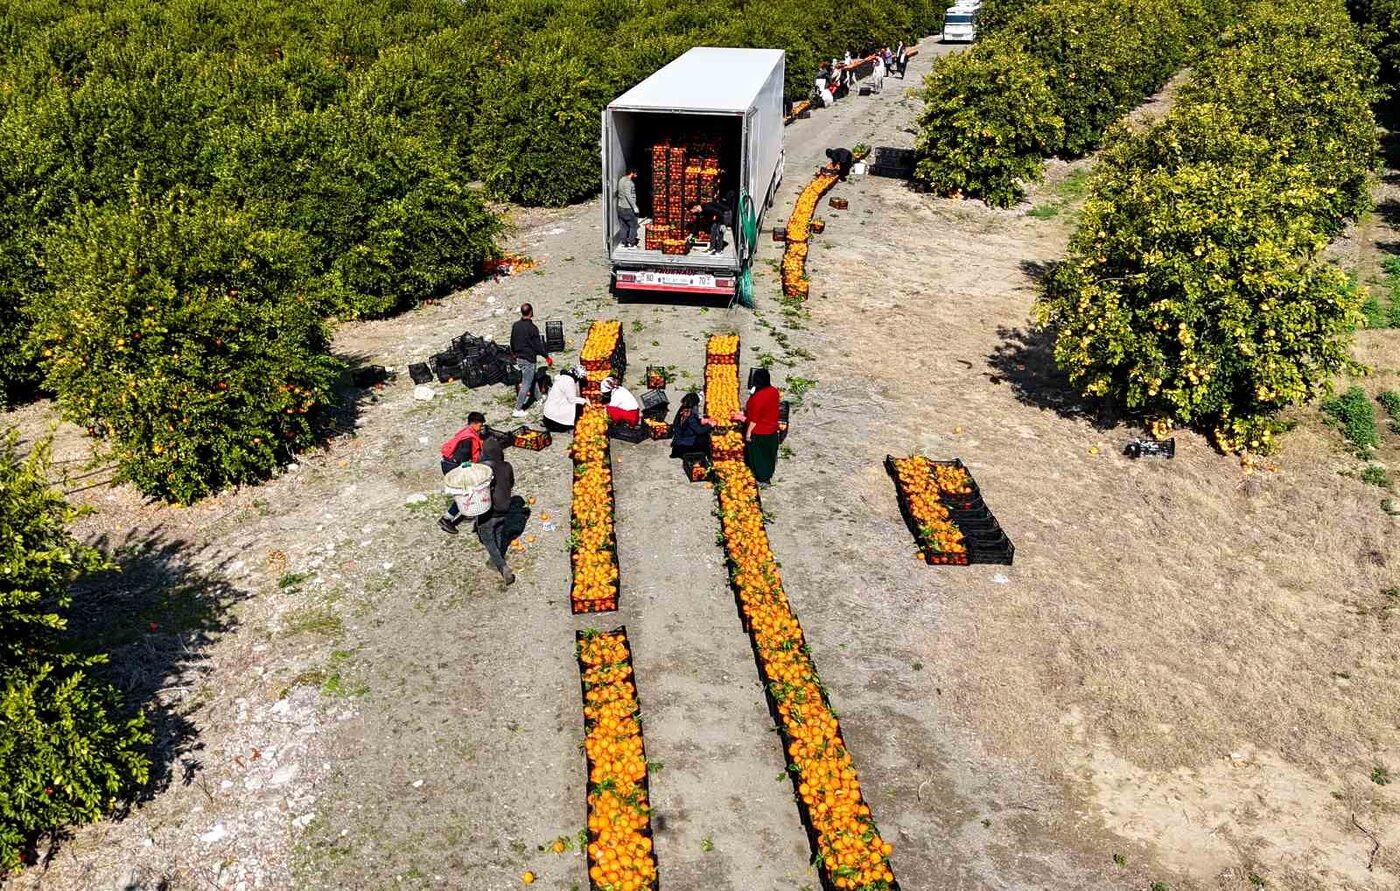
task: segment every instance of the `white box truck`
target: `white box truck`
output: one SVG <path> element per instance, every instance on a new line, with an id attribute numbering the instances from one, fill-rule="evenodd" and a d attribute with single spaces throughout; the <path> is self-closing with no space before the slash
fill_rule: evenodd
<path id="1" fill-rule="evenodd" d="M 694 47 L 607 105 L 602 116 L 602 170 L 604 230 L 614 292 L 645 291 L 732 298 L 741 288 L 756 253 L 757 231 L 761 231 L 764 212 L 772 203 L 784 172 L 783 105 L 785 54 L 782 50 Z M 725 247 L 718 253 L 710 253 L 694 240 L 707 238 L 708 224 L 689 212 L 694 203 L 704 203 L 715 197 L 732 198 L 732 227 L 725 228 Z M 635 169 L 639 216 L 644 222 L 636 247 L 623 245 L 616 205 L 618 182 L 630 167 Z"/>
<path id="2" fill-rule="evenodd" d="M 980 12 L 981 0 L 961 0 L 945 12 L 941 38 L 942 42 L 973 42 L 976 38 L 976 21 Z"/>

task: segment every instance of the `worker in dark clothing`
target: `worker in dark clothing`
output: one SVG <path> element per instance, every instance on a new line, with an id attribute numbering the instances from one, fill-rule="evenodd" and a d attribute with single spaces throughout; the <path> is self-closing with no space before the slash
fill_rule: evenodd
<path id="1" fill-rule="evenodd" d="M 854 156 L 848 149 L 837 147 L 839 148 L 827 148 L 826 155 L 830 162 L 837 170 L 841 181 L 846 181 L 854 161 Z"/>
<path id="2" fill-rule="evenodd" d="M 475 530 L 489 557 L 489 565 L 500 573 L 506 585 L 512 584 L 516 578 L 506 562 L 504 555 L 506 544 L 503 537 L 503 528 L 510 507 L 514 483 L 513 466 L 505 460 L 502 443 L 494 437 L 483 442 L 480 462 L 492 470 L 492 493 L 490 510 L 476 518 Z"/>
<path id="3" fill-rule="evenodd" d="M 542 357 L 548 365 L 553 365 L 548 349 L 533 319 L 533 306 L 526 302 L 521 307 L 521 318 L 513 324 L 510 337 L 510 348 L 521 374 L 521 379 L 512 416 L 516 418 L 526 417 L 524 407 L 531 397 L 535 386 L 536 362 Z"/>
<path id="4" fill-rule="evenodd" d="M 726 246 L 724 229 L 733 225 L 733 193 L 729 192 L 722 200 L 717 193 L 711 200 L 703 204 L 697 204 L 690 209 L 692 213 L 708 216 L 710 220 L 710 246 L 706 253 L 720 254 Z"/>

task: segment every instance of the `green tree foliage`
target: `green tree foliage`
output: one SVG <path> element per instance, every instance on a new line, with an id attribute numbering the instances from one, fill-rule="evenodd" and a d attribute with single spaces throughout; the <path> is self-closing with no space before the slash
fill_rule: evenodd
<path id="1" fill-rule="evenodd" d="M 737 5 L 721 0 L 512 0 L 468 4 L 447 0 L 154 0 L 19 0 L 0 6 L 0 403 L 23 395 L 41 382 L 57 394 L 65 413 L 106 436 L 126 475 L 148 493 L 182 501 L 263 476 L 309 438 L 333 396 L 321 318 L 363 318 L 394 312 L 468 281 L 501 232 L 479 186 L 497 199 L 557 205 L 591 195 L 599 187 L 597 152 L 600 111 L 607 101 L 694 45 L 776 46 L 789 50 L 788 87 L 793 97 L 809 93 L 817 59 L 907 38 L 935 26 L 942 10 L 936 0 L 826 0 Z M 226 337 L 224 318 L 245 326 L 238 338 Z M 159 385 L 128 392 L 150 376 Z M 113 287 L 110 307 L 98 295 Z"/>
<path id="2" fill-rule="evenodd" d="M 1378 57 L 1383 67 L 1382 78 L 1392 85 L 1400 79 L 1400 0 L 1348 0 L 1348 5 L 1353 17 L 1363 28 L 1364 37 Z"/>
<path id="3" fill-rule="evenodd" d="M 20 458 L 14 432 L 0 436 L 0 588 L 0 777 L 0 873 L 18 869 L 24 841 L 36 832 L 97 819 L 148 780 L 150 735 L 142 718 L 124 717 L 116 690 L 90 673 L 103 660 L 71 652 L 64 635 L 69 583 L 80 574 L 106 565 L 97 551 L 79 544 L 66 531 L 77 512 L 47 482 L 48 465 L 45 445 Z"/>
<path id="4" fill-rule="evenodd" d="M 35 338 L 46 356 L 47 384 L 58 394 L 64 414 L 106 440 L 123 476 L 151 495 L 187 503 L 228 486 L 259 480 L 315 439 L 320 412 L 329 403 L 341 368 L 327 353 L 327 330 L 313 299 L 297 290 L 308 279 L 313 257 L 305 233 L 261 227 L 251 214 L 232 211 L 213 201 L 177 196 L 149 203 L 135 187 L 127 206 L 85 206 L 49 238 L 46 250 L 55 294 L 35 311 Z"/>
<path id="5" fill-rule="evenodd" d="M 1019 180 L 1037 178 L 1045 155 L 1079 156 L 1098 146 L 1106 130 L 1143 97 L 1162 86 L 1202 42 L 1232 16 L 1236 0 L 996 0 L 983 19 L 991 31 L 972 52 L 980 55 L 981 64 L 971 65 L 954 54 L 940 59 L 926 82 L 919 152 L 925 163 L 915 175 L 932 190 L 977 196 L 996 206 L 1008 206 L 1023 195 Z M 1038 107 L 1030 110 L 1023 98 L 1004 95 L 1002 86 L 1017 77 L 1033 85 Z M 1031 75 L 999 71 L 997 64 L 1030 66 Z M 1055 118 L 1062 122 L 1050 140 L 1045 123 Z"/>
<path id="6" fill-rule="evenodd" d="M 1321 258 L 1321 251 L 1345 220 L 1365 207 L 1364 188 L 1376 150 L 1374 121 L 1368 107 L 1374 65 L 1339 6 L 1293 3 L 1257 3 L 1223 41 L 1222 48 L 1196 65 L 1194 86 L 1181 91 L 1169 115 L 1141 135 L 1120 130 L 1104 152 L 1067 257 L 1048 280 L 1038 313 L 1055 333 L 1055 360 L 1086 395 L 1108 399 L 1162 431 L 1177 424 L 1205 425 L 1225 449 L 1263 451 L 1270 446 L 1277 411 L 1325 392 L 1332 375 L 1347 368 L 1350 337 L 1360 320 L 1361 297 L 1342 272 Z"/>
<path id="7" fill-rule="evenodd" d="M 1053 97 L 1047 83 L 1047 73 L 1031 55 L 1010 44 L 991 42 L 948 57 L 935 67 L 924 84 L 924 105 L 916 147 L 919 156 L 916 177 L 945 194 L 976 194 L 997 207 L 1011 205 L 1020 195 L 1020 182 L 1041 176 L 1041 156 L 1063 138 L 1064 122 L 1054 111 Z"/>

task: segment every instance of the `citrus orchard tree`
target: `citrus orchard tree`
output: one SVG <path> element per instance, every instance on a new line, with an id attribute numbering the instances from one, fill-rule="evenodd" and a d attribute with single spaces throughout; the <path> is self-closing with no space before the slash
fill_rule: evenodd
<path id="1" fill-rule="evenodd" d="M 232 485 L 260 480 L 315 440 L 342 368 L 328 353 L 327 330 L 315 301 L 303 291 L 313 258 L 304 233 L 265 227 L 216 203 L 178 194 L 159 202 L 147 201 L 135 187 L 127 207 L 85 207 L 50 237 L 46 252 L 55 295 L 34 312 L 34 338 L 45 358 L 46 384 L 57 393 L 65 416 L 101 437 L 123 476 L 149 495 L 186 503 Z"/>
<path id="2" fill-rule="evenodd" d="M 928 76 L 921 95 L 925 103 L 916 144 L 918 155 L 916 178 L 940 193 L 975 195 L 995 206 L 1010 206 L 1021 196 L 1021 183 L 1041 177 L 1043 156 L 1064 137 L 1065 122 L 1054 110 L 1053 96 L 1047 82 L 1047 74 L 1035 57 L 1011 43 L 997 42 L 976 47 L 969 51 L 945 57 Z"/>
<path id="3" fill-rule="evenodd" d="M 142 718 L 126 716 L 115 689 L 91 674 L 103 659 L 74 653 L 64 634 L 69 585 L 78 575 L 105 567 L 100 553 L 75 541 L 66 529 L 77 513 L 48 483 L 47 446 L 41 445 L 22 458 L 14 432 L 0 435 L 0 580 L 0 777 L 0 874 L 20 868 L 23 847 L 34 833 L 98 818 L 148 780 L 150 735 Z"/>
<path id="4" fill-rule="evenodd" d="M 1067 256 L 1047 280 L 1038 316 L 1054 333 L 1054 359 L 1086 396 L 1109 400 L 1162 434 L 1175 425 L 1204 426 L 1227 451 L 1265 451 L 1271 446 L 1278 411 L 1324 393 L 1334 375 L 1350 367 L 1349 341 L 1360 320 L 1360 296 L 1344 274 L 1320 254 L 1345 220 L 1366 208 L 1366 188 L 1377 150 L 1374 120 L 1368 107 L 1374 66 L 1338 4 L 1321 7 L 1259 2 L 1197 71 L 1193 87 L 1181 91 L 1170 114 L 1142 134 L 1120 131 L 1103 154 Z"/>

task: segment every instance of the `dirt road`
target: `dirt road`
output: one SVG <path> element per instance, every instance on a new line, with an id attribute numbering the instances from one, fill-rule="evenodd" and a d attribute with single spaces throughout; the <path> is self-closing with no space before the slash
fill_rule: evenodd
<path id="1" fill-rule="evenodd" d="M 402 369 L 466 330 L 503 339 L 520 301 L 567 322 L 573 356 L 590 319 L 622 318 L 633 368 L 662 363 L 679 373 L 672 399 L 701 381 L 704 337 L 719 329 L 741 333 L 745 364 L 773 363 L 778 385 L 805 391 L 766 506 L 774 549 L 905 889 L 1255 888 L 1385 888 L 1396 882 L 1395 789 L 1369 781 L 1373 765 L 1396 765 L 1397 646 L 1382 588 L 1397 584 L 1397 530 L 1365 487 L 1328 467 L 1329 433 L 1309 424 L 1290 436 L 1277 472 L 1253 475 L 1184 434 L 1174 463 L 1133 463 L 1116 455 L 1131 430 L 1100 426 L 1060 386 L 1026 320 L 1037 272 L 1063 250 L 1072 210 L 1058 185 L 1070 171 L 1060 164 L 1033 197 L 1049 219 L 916 195 L 892 180 L 852 180 L 811 253 L 812 296 L 804 312 L 784 312 L 773 267 L 780 246 L 766 243 L 756 311 L 615 302 L 607 293 L 598 204 L 519 214 L 513 247 L 538 259 L 539 272 L 479 286 L 399 318 L 342 327 L 337 351 Z M 568 613 L 569 466 L 562 438 L 541 454 L 513 450 L 523 524 L 515 586 L 503 590 L 473 539 L 439 532 L 435 447 L 475 408 L 507 427 L 505 391 L 442 386 L 432 402 L 416 403 L 402 380 L 361 403 L 358 429 L 275 481 L 182 510 L 146 505 L 128 488 L 77 492 L 97 509 L 82 532 L 169 544 L 127 551 L 128 581 L 86 605 L 131 626 L 119 656 L 160 702 L 169 783 L 127 818 L 81 830 L 13 888 L 515 888 L 529 869 L 544 889 L 586 888 L 585 864 L 573 840 L 585 823 L 582 724 L 572 642 L 577 628 L 628 625 L 643 708 L 663 887 L 680 891 L 817 888 L 780 750 L 726 580 L 710 491 L 686 482 L 661 444 L 615 445 L 622 602 L 618 615 L 578 620 Z M 881 460 L 914 451 L 966 460 L 1017 546 L 1016 566 L 932 569 L 916 562 Z M 919 103 L 905 96 L 939 50 L 927 42 L 907 78 L 790 126 L 779 222 L 829 144 L 910 145 Z M 76 430 L 59 430 L 58 457 L 80 463 L 89 447 Z M 10 417 L 32 434 L 46 426 L 50 408 L 36 405 Z M 153 573 L 181 582 L 158 596 L 139 581 Z M 1369 839 L 1353 819 L 1382 843 L 1368 870 Z M 562 855 L 542 850 L 558 837 L 572 840 Z"/>

